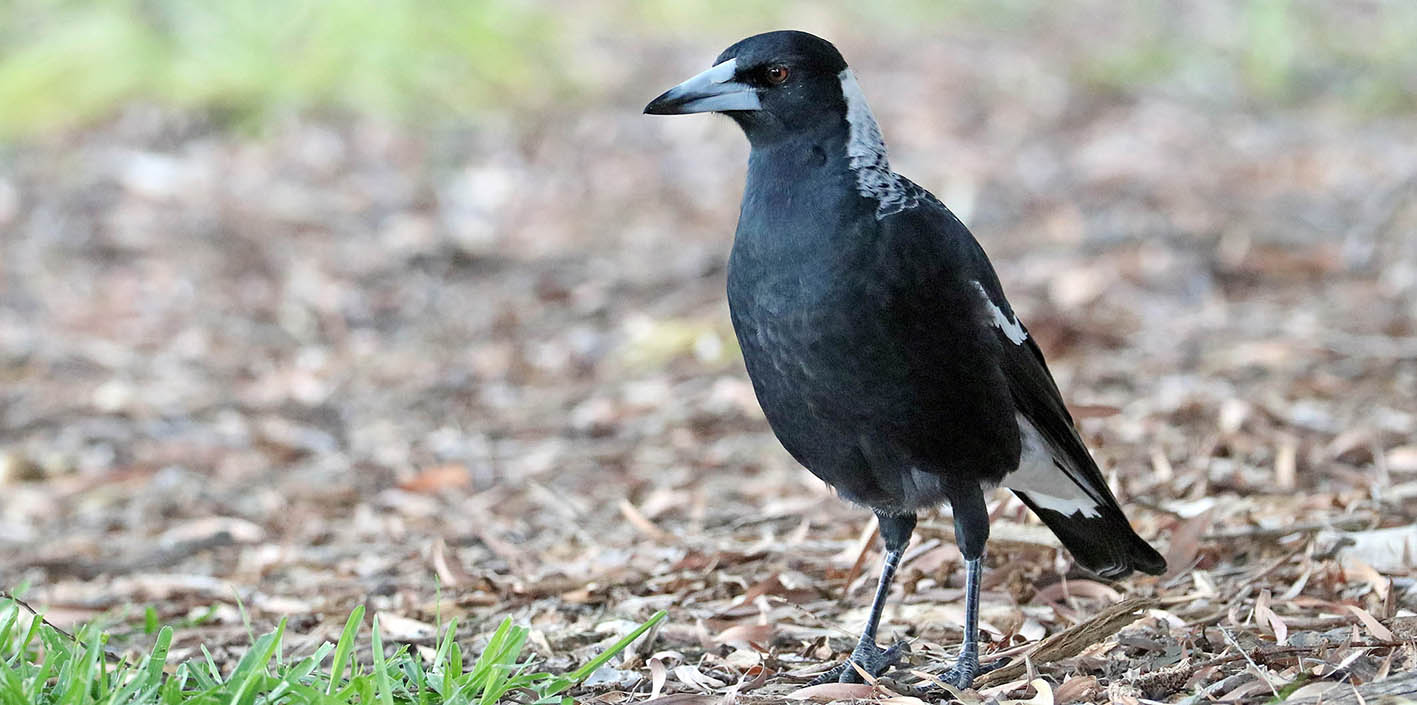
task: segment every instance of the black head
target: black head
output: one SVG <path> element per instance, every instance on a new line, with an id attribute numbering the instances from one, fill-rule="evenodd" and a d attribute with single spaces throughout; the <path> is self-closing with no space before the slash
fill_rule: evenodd
<path id="1" fill-rule="evenodd" d="M 801 31 L 775 31 L 747 37 L 721 53 L 712 67 L 664 93 L 645 107 L 645 113 L 658 115 L 715 112 L 727 114 L 741 125 L 752 141 L 818 124 L 838 124 L 845 112 L 840 75 L 848 66 L 832 43 Z"/>

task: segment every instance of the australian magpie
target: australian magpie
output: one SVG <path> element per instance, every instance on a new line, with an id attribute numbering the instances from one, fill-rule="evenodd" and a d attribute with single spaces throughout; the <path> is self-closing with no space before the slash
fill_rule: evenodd
<path id="1" fill-rule="evenodd" d="M 960 220 L 929 192 L 891 170 L 879 128 L 853 74 L 833 44 L 805 32 L 775 31 L 746 38 L 725 50 L 709 69 L 669 90 L 645 106 L 650 115 L 721 112 L 741 126 L 751 145 L 744 196 L 726 278 L 731 317 L 756 395 L 776 436 L 792 456 L 846 499 L 874 510 L 887 553 L 868 622 L 850 659 L 877 675 L 899 660 L 900 644 L 882 650 L 874 641 L 884 602 L 920 510 L 946 503 L 951 505 L 957 542 L 965 560 L 966 614 L 961 653 L 943 679 L 963 689 L 981 672 L 976 635 L 981 564 L 989 529 L 984 490 L 1008 487 L 1049 526 L 1080 565 L 1107 578 L 1120 578 L 1134 569 L 1157 575 L 1165 570 L 1165 559 L 1133 531 L 1078 433 L 1039 348 L 1010 306 L 985 252 Z M 844 662 L 820 679 L 856 680 L 859 675 Z"/>

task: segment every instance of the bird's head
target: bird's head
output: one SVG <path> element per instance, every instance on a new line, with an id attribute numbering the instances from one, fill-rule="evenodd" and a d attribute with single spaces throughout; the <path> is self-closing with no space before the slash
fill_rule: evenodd
<path id="1" fill-rule="evenodd" d="M 841 74 L 848 66 L 831 42 L 801 31 L 775 31 L 752 36 L 737 42 L 720 54 L 712 67 L 665 92 L 645 107 L 644 113 L 659 115 L 717 112 L 726 114 L 740 124 L 752 142 L 823 123 L 838 123 L 846 113 Z"/>

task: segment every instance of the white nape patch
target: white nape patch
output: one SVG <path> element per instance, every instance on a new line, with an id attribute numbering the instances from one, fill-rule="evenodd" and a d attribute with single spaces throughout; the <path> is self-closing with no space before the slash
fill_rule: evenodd
<path id="1" fill-rule="evenodd" d="M 1010 341 L 1017 345 L 1022 344 L 1028 337 L 1027 332 L 1018 320 L 1016 316 L 1012 319 L 1005 315 L 1001 307 L 994 303 L 980 282 L 974 281 L 974 285 L 983 299 L 992 316 L 991 322 L 1001 330 Z"/>
<path id="2" fill-rule="evenodd" d="M 887 157 L 887 151 L 877 123 L 852 71 L 848 68 L 838 73 L 842 91 L 847 107 L 847 118 L 849 129 L 847 148 L 849 167 L 856 175 L 858 193 L 864 197 L 875 199 L 879 203 L 876 215 L 878 220 L 890 215 L 917 206 L 918 199 L 898 175 L 891 171 Z"/>
<path id="3" fill-rule="evenodd" d="M 1092 498 L 1066 473 L 1055 465 L 1053 452 L 1036 427 L 1022 414 L 1015 414 L 1020 431 L 1022 450 L 1018 469 L 1002 478 L 1001 486 L 1027 493 L 1030 499 L 1041 508 L 1048 509 L 1066 515 L 1080 514 L 1086 518 L 1100 518 L 1096 500 Z"/>

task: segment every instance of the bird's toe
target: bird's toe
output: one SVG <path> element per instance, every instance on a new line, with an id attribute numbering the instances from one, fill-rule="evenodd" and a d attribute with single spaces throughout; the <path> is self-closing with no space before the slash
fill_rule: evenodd
<path id="1" fill-rule="evenodd" d="M 1010 660 L 1006 658 L 981 666 L 976 658 L 962 658 L 949 669 L 939 675 L 938 679 L 961 690 L 965 690 L 971 688 L 976 678 L 1008 664 Z"/>
<path id="2" fill-rule="evenodd" d="M 884 650 L 874 644 L 859 644 L 848 659 L 813 679 L 810 685 L 835 682 L 848 683 L 862 683 L 861 670 L 873 677 L 879 677 L 898 664 L 904 655 L 909 652 L 909 644 L 904 641 L 899 641 Z M 860 671 L 852 665 L 860 666 Z"/>

